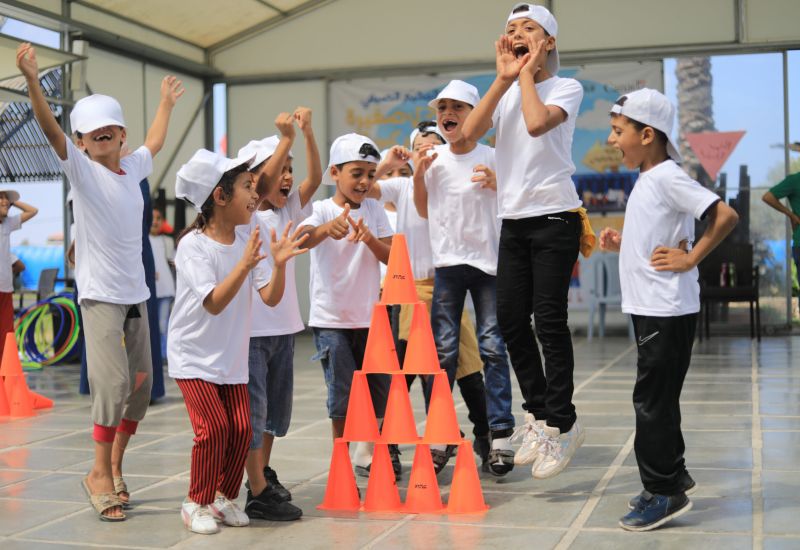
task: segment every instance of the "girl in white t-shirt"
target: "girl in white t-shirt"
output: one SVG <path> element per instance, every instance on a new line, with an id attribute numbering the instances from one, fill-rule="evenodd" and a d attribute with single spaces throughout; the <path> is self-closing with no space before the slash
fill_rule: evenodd
<path id="1" fill-rule="evenodd" d="M 353 373 L 361 367 L 374 305 L 380 297 L 380 263 L 387 263 L 393 235 L 385 211 L 377 201 L 367 198 L 375 177 L 375 171 L 380 158 L 377 148 L 369 138 L 356 134 L 347 134 L 336 139 L 331 148 L 328 169 L 322 178 L 324 183 L 337 186 L 333 198 L 314 202 L 312 215 L 302 223 L 301 229 L 310 236 L 307 244 L 311 248 L 310 296 L 311 304 L 309 321 L 328 389 L 327 405 L 334 439 L 342 436 Z M 382 419 L 388 394 L 389 382 L 387 375 L 370 375 L 368 379 L 376 416 Z"/>
<path id="2" fill-rule="evenodd" d="M 251 433 L 248 392 L 248 346 L 253 290 L 257 291 L 265 305 L 276 306 L 284 291 L 286 262 L 306 250 L 298 248 L 305 239 L 288 238 L 288 226 L 279 242 L 272 230 L 270 246 L 272 273 L 262 253 L 260 232 L 257 225 L 247 240 L 236 234 L 235 226 L 248 224 L 259 200 L 253 175 L 247 170 L 253 158 L 228 159 L 206 150 L 200 150 L 177 172 L 176 197 L 188 200 L 198 212 L 196 220 L 180 237 L 176 256 L 177 288 L 168 341 L 169 373 L 175 380 L 183 395 L 195 435 L 192 457 L 189 493 L 182 507 L 182 518 L 187 528 L 198 533 L 215 533 L 219 530 L 215 518 L 228 525 L 243 526 L 249 523 L 249 517 L 234 504 L 241 484 Z"/>

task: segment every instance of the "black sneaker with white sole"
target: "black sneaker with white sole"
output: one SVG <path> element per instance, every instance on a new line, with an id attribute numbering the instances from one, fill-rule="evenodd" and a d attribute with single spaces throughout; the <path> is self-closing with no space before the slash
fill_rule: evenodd
<path id="1" fill-rule="evenodd" d="M 285 501 L 292 501 L 292 494 L 282 485 L 278 479 L 277 474 L 271 467 L 265 466 L 263 473 L 264 477 L 268 484 L 273 487 L 279 496 Z"/>
<path id="2" fill-rule="evenodd" d="M 430 451 L 434 466 L 435 473 L 438 474 L 443 470 L 449 461 L 449 460 L 455 453 L 457 446 L 455 445 L 447 445 L 445 450 L 431 448 Z"/>
<path id="3" fill-rule="evenodd" d="M 258 496 L 254 496 L 248 489 L 245 508 L 245 512 L 250 519 L 260 519 L 272 521 L 291 521 L 299 519 L 304 514 L 301 509 L 286 501 L 281 497 L 272 485 L 268 485 Z"/>
<path id="4" fill-rule="evenodd" d="M 649 498 L 643 499 L 636 508 L 620 519 L 619 524 L 623 529 L 630 531 L 647 531 L 655 529 L 692 509 L 692 503 L 684 493 L 679 493 L 675 495 L 668 495 L 648 494 Z"/>
<path id="5" fill-rule="evenodd" d="M 693 494 L 697 489 L 697 485 L 688 472 L 685 472 L 681 477 L 681 489 L 687 496 Z M 629 500 L 628 505 L 629 510 L 633 510 L 640 506 L 642 502 L 650 498 L 653 495 L 644 489 L 642 492 Z"/>
<path id="6" fill-rule="evenodd" d="M 491 449 L 491 444 L 488 436 L 476 436 L 473 442 L 473 451 L 481 458 L 481 470 L 485 472 L 489 471 L 488 463 L 489 461 L 489 456 Z"/>
<path id="7" fill-rule="evenodd" d="M 388 444 L 388 450 L 391 460 L 392 466 L 396 481 L 400 480 L 402 475 L 402 465 L 399 458 L 401 453 L 397 444 Z"/>

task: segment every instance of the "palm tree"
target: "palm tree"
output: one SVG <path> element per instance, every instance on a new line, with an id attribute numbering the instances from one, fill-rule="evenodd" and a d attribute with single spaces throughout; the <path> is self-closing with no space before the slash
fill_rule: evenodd
<path id="1" fill-rule="evenodd" d="M 715 130 L 713 111 L 711 64 L 709 57 L 678 58 L 675 72 L 677 80 L 679 143 L 680 152 L 683 157 L 683 168 L 696 180 L 707 187 L 713 187 L 714 183 L 703 168 L 685 138 L 685 133 L 711 131 Z"/>

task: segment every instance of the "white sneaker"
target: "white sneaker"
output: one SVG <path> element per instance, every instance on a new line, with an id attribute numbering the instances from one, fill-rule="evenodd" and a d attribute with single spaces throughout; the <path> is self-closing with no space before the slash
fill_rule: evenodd
<path id="1" fill-rule="evenodd" d="M 219 495 L 209 507 L 211 512 L 216 519 L 223 522 L 226 525 L 236 527 L 249 526 L 249 518 L 246 513 L 241 510 L 236 504 L 223 495 Z"/>
<path id="2" fill-rule="evenodd" d="M 543 429 L 546 425 L 546 421 L 536 420 L 532 413 L 525 413 L 525 424 L 516 428 L 510 439 L 511 443 L 521 440 L 521 446 L 517 451 L 514 458 L 514 463 L 518 465 L 523 464 L 532 464 L 536 459 L 539 454 L 539 452 Z"/>
<path id="3" fill-rule="evenodd" d="M 544 426 L 542 440 L 540 446 L 540 457 L 534 464 L 532 471 L 533 478 L 544 479 L 555 476 L 567 466 L 577 449 L 584 443 L 585 433 L 580 425 L 576 421 L 568 433 L 561 433 L 557 427 Z"/>
<path id="4" fill-rule="evenodd" d="M 209 507 L 200 505 L 187 499 L 183 502 L 181 512 L 182 518 L 185 526 L 191 531 L 200 534 L 214 534 L 219 532 L 219 528 Z"/>

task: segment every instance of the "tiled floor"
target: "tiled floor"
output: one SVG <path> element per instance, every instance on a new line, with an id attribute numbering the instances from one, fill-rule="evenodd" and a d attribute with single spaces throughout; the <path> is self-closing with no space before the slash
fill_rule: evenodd
<path id="1" fill-rule="evenodd" d="M 77 395 L 77 368 L 55 367 L 29 376 L 32 388 L 56 399 L 56 409 L 31 419 L 0 421 L 0 547 L 4 549 L 77 547 L 156 548 L 228 548 L 272 544 L 293 548 L 591 548 L 750 548 L 800 548 L 800 336 L 765 338 L 759 346 L 744 338 L 720 338 L 697 344 L 682 400 L 687 463 L 699 486 L 692 511 L 659 532 L 630 534 L 617 528 L 617 519 L 626 512 L 626 500 L 640 490 L 633 452 L 633 414 L 630 396 L 635 372 L 635 348 L 624 338 L 576 339 L 576 402 L 588 439 L 565 472 L 549 481 L 534 481 L 522 466 L 500 481 L 484 474 L 481 482 L 490 511 L 478 516 L 420 516 L 396 514 L 331 514 L 316 510 L 323 497 L 331 448 L 329 423 L 325 414 L 325 390 L 319 365 L 311 362 L 311 339 L 302 335 L 297 345 L 294 414 L 290 435 L 275 443 L 273 465 L 304 511 L 304 519 L 288 524 L 255 521 L 250 528 L 226 528 L 217 536 L 193 535 L 182 527 L 178 510 L 187 489 L 192 432 L 177 388 L 170 381 L 166 400 L 151 408 L 126 456 L 126 475 L 136 506 L 123 524 L 100 523 L 90 510 L 78 482 L 92 462 L 88 399 Z M 413 448 L 401 446 L 406 471 L 400 486 L 407 484 Z M 417 418 L 424 418 L 418 387 L 411 392 Z M 453 465 L 440 475 L 441 490 L 448 491 Z M 462 426 L 467 426 L 465 410 L 456 390 L 456 402 Z"/>

